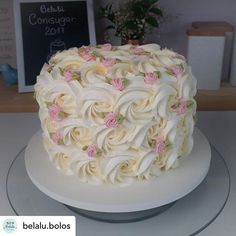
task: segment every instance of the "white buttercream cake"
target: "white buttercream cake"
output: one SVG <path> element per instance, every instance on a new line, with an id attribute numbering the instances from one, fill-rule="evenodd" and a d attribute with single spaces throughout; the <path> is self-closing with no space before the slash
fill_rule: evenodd
<path id="1" fill-rule="evenodd" d="M 43 140 L 44 146 L 53 165 L 64 174 L 77 176 L 80 181 L 98 184 L 112 183 L 127 184 L 137 181 L 147 180 L 173 168 L 177 167 L 181 159 L 189 154 L 193 146 L 193 140 L 192 135 L 194 127 L 194 118 L 196 110 L 196 103 L 194 99 L 196 91 L 196 82 L 184 57 L 171 50 L 161 48 L 156 44 L 150 44 L 139 46 L 128 45 L 120 46 L 113 46 L 109 44 L 94 46 L 86 46 L 71 49 L 56 53 L 42 69 L 35 86 L 35 94 L 40 108 L 39 115 L 43 132 Z"/>

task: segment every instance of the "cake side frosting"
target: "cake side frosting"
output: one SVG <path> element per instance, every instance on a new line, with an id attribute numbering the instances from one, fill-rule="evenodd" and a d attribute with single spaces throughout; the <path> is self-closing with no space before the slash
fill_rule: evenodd
<path id="1" fill-rule="evenodd" d="M 178 165 L 179 159 L 189 154 L 193 146 L 192 136 L 194 125 L 194 117 L 196 110 L 196 103 L 194 99 L 196 91 L 196 82 L 184 57 L 168 49 L 161 49 L 157 44 L 151 44 L 139 46 L 126 45 L 113 47 L 109 44 L 94 46 L 84 46 L 80 48 L 74 48 L 57 53 L 50 59 L 49 64 L 44 65 L 38 77 L 35 87 L 36 98 L 39 104 L 39 115 L 43 132 L 44 145 L 53 164 L 62 172 L 66 174 L 76 174 L 81 181 L 96 183 L 112 183 L 128 184 L 137 180 L 148 179 Z"/>

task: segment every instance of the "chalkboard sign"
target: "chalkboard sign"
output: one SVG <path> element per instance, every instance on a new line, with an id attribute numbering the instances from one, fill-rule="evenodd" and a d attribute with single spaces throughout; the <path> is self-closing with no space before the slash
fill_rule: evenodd
<path id="1" fill-rule="evenodd" d="M 96 44 L 92 0 L 63 0 L 65 1 L 55 0 L 46 1 L 40 0 L 14 0 L 14 8 L 16 32 L 17 58 L 17 63 L 19 87 L 19 92 L 26 92 L 33 91 L 33 86 L 36 82 L 36 78 L 40 71 L 44 63 L 48 61 L 51 56 L 56 52 L 73 47 L 79 47 L 83 45 Z"/>

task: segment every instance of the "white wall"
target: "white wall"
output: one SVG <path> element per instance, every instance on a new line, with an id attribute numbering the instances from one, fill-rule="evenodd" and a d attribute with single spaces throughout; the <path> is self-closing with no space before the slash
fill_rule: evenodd
<path id="1" fill-rule="evenodd" d="M 192 21 L 226 21 L 232 24 L 236 27 L 236 0 L 171 0 L 159 0 L 160 5 L 166 13 L 166 16 L 163 23 L 158 31 L 156 31 L 146 37 L 146 42 L 154 42 L 158 43 L 163 46 L 166 46 L 186 55 L 187 43 L 186 29 L 189 27 Z M 113 1 L 105 0 L 94 0 L 95 8 L 100 4 L 104 5 L 107 3 L 111 3 L 113 2 L 117 5 L 118 0 L 111 0 Z M 99 29 L 97 26 L 97 34 L 98 42 L 102 42 L 103 35 L 103 31 L 101 29 L 101 25 L 99 25 Z M 100 20 L 96 24 L 98 27 L 98 24 L 105 24 Z"/>

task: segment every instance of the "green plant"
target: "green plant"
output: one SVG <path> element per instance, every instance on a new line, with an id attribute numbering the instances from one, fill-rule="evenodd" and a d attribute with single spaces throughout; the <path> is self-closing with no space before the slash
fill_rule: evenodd
<path id="1" fill-rule="evenodd" d="M 105 30 L 115 29 L 115 35 L 119 37 L 123 40 L 129 40 L 127 39 L 136 40 L 143 40 L 146 33 L 150 31 L 151 29 L 159 27 L 159 19 L 163 16 L 163 12 L 157 5 L 158 0 L 128 0 L 121 6 L 120 6 L 118 10 L 114 10 L 112 4 L 108 4 L 104 7 L 100 7 L 99 15 L 101 18 L 105 18 L 109 20 L 111 24 L 107 26 Z"/>

